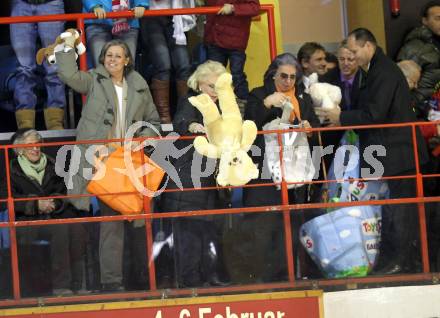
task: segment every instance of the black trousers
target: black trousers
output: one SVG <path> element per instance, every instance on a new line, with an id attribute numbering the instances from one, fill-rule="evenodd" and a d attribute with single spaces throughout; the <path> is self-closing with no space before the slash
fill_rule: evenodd
<path id="1" fill-rule="evenodd" d="M 382 224 L 380 254 L 380 264 L 397 263 L 405 266 L 413 264 L 418 255 L 416 255 L 419 224 L 418 219 L 417 204 L 400 204 L 396 205 L 384 205 L 382 209 Z M 388 180 L 388 184 L 390 191 L 390 198 L 394 199 L 403 198 L 415 197 L 416 193 L 416 179 L 399 179 L 397 180 Z"/>
<path id="2" fill-rule="evenodd" d="M 174 241 L 176 245 L 175 249 L 177 265 L 177 276 L 179 287 L 195 287 L 200 286 L 209 281 L 209 277 L 217 271 L 218 255 L 219 254 L 217 233 L 214 222 L 209 220 L 204 220 L 192 217 L 186 218 L 178 218 L 172 221 L 173 227 Z"/>
<path id="3" fill-rule="evenodd" d="M 54 289 L 70 289 L 71 279 L 71 274 L 69 248 L 69 224 L 57 224 L 55 225 L 50 225 L 26 227 L 21 227 L 17 229 L 17 238 L 20 246 L 32 246 L 33 241 L 46 240 L 50 243 L 50 261 L 51 267 L 52 285 Z M 33 284 L 38 284 L 38 282 L 33 282 Z"/>

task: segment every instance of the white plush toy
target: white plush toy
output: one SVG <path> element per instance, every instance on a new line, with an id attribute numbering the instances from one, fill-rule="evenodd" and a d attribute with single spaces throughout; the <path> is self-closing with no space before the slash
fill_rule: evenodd
<path id="1" fill-rule="evenodd" d="M 221 186 L 241 186 L 258 177 L 259 171 L 257 167 L 247 153 L 255 140 L 257 133 L 257 128 L 254 122 L 249 120 L 243 121 L 238 107 L 232 85 L 232 76 L 228 73 L 221 74 L 214 85 L 218 96 L 221 112 L 221 116 L 217 106 L 207 94 L 202 94 L 189 98 L 190 103 L 199 110 L 202 114 L 207 137 L 198 136 L 194 141 L 194 146 L 197 152 L 210 158 L 220 158 L 219 165 L 219 171 L 217 177 L 217 183 Z"/>
<path id="2" fill-rule="evenodd" d="M 49 64 L 56 64 L 56 59 L 55 52 L 66 52 L 68 48 L 66 47 L 65 43 L 65 39 L 73 36 L 75 39 L 74 43 L 76 51 L 76 59 L 80 55 L 84 54 L 86 52 L 86 48 L 81 41 L 81 37 L 79 31 L 75 29 L 68 29 L 62 33 L 56 38 L 55 42 L 47 47 L 42 48 L 37 52 L 36 59 L 37 62 L 40 66 L 43 62 L 45 58 Z"/>
<path id="3" fill-rule="evenodd" d="M 311 96 L 313 103 L 315 107 L 321 107 L 325 109 L 331 109 L 338 106 L 341 102 L 342 96 L 340 88 L 337 86 L 326 83 L 319 83 L 317 74 L 313 73 L 309 78 L 310 80 L 309 93 Z M 321 122 L 323 122 L 323 118 L 319 118 Z"/>

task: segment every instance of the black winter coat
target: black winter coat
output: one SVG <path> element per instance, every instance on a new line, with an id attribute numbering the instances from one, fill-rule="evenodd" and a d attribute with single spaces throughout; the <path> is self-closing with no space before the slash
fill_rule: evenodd
<path id="1" fill-rule="evenodd" d="M 177 171 L 183 188 L 193 188 L 198 185 L 193 183 L 192 174 L 196 180 L 200 180 L 200 187 L 216 187 L 215 172 L 216 160 L 203 157 L 196 152 L 192 144 L 194 139 L 185 139 L 175 141 L 176 148 L 182 149 L 188 146 L 192 146 L 186 153 L 177 159 L 172 158 L 171 162 Z M 221 208 L 218 198 L 217 190 L 198 190 L 194 191 L 184 191 L 166 192 L 162 194 L 161 201 L 161 208 L 163 212 L 180 211 L 184 211 Z M 199 123 L 203 125 L 203 115 L 189 102 L 188 98 L 197 95 L 193 90 L 187 97 L 180 99 L 178 103 L 177 112 L 174 117 L 173 124 L 175 132 L 182 136 L 196 136 L 196 134 L 190 133 L 188 130 L 190 123 Z M 179 187 L 170 179 L 167 185 L 167 189 L 176 189 Z M 207 167 L 207 162 L 209 168 L 215 167 L 211 174 L 206 177 L 203 173 Z M 193 159 L 200 163 L 201 167 L 192 172 Z M 202 170 L 202 176 L 197 172 Z"/>
<path id="2" fill-rule="evenodd" d="M 401 48 L 397 57 L 397 61 L 406 60 L 414 60 L 422 69 L 422 73 L 415 94 L 418 101 L 429 101 L 434 91 L 435 86 L 440 82 L 440 53 L 438 40 L 436 40 L 432 31 L 425 26 L 421 26 L 414 29 L 406 36 L 403 47 Z"/>
<path id="3" fill-rule="evenodd" d="M 264 86 L 253 89 L 250 93 L 246 107 L 245 114 L 245 119 L 254 121 L 259 131 L 263 130 L 264 125 L 282 115 L 282 109 L 278 107 L 273 107 L 269 109 L 264 106 L 264 99 L 275 92 L 275 86 L 273 80 L 266 80 Z M 247 187 L 243 189 L 243 200 L 245 206 L 277 205 L 281 203 L 281 197 L 280 192 L 273 186 L 267 186 L 263 187 Z M 312 127 L 319 127 L 319 121 L 314 112 L 311 97 L 307 94 L 297 84 L 296 91 L 296 96 L 299 102 L 301 117 L 302 120 L 308 120 Z M 258 179 L 252 181 L 249 183 L 273 183 L 272 179 L 268 178 L 262 179 L 262 176 L 270 176 L 266 166 L 263 166 L 265 149 L 264 135 L 258 134 L 254 143 L 261 151 L 261 155 L 252 156 L 253 161 L 257 164 L 260 171 L 260 175 Z M 317 144 L 313 136 L 309 141 L 309 145 Z"/>
<path id="4" fill-rule="evenodd" d="M 13 159 L 10 164 L 11 186 L 12 194 L 14 198 L 26 198 L 34 196 L 42 197 L 47 196 L 62 195 L 66 195 L 66 189 L 63 178 L 59 177 L 55 172 L 55 161 L 51 158 L 47 156 L 47 164 L 41 186 L 36 180 L 29 177 L 24 173 L 19 164 L 17 159 Z M 56 210 L 50 214 L 38 214 L 38 201 L 16 201 L 14 205 L 16 218 L 18 220 L 31 220 L 44 219 L 58 217 L 69 217 L 72 215 L 63 215 L 67 207 L 66 200 L 60 199 L 55 199 L 56 206 Z M 6 197 L 7 190 L 6 187 L 6 179 L 2 184 L 2 197 Z M 2 203 L 2 209 L 6 209 L 7 207 L 6 203 Z"/>
<path id="5" fill-rule="evenodd" d="M 354 110 L 341 112 L 340 121 L 343 126 L 354 125 L 387 124 L 395 123 L 412 122 L 416 121 L 415 114 L 411 106 L 411 99 L 409 87 L 403 74 L 396 64 L 384 54 L 381 48 L 378 46 L 372 59 L 364 82 L 361 87 L 358 103 Z M 371 168 L 363 156 L 365 148 L 371 145 L 384 145 L 387 155 L 383 157 L 373 156 L 383 164 L 384 170 L 384 176 L 391 176 L 415 170 L 415 164 L 413 152 L 411 128 L 406 128 L 368 129 L 358 130 L 360 141 L 361 167 Z M 420 165 L 428 162 L 427 151 L 419 130 L 417 128 L 417 141 L 419 152 Z"/>

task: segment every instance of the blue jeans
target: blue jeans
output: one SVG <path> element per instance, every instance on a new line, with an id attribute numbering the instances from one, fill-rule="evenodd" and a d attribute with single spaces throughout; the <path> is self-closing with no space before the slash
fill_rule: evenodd
<path id="1" fill-rule="evenodd" d="M 112 35 L 111 30 L 112 30 L 112 26 L 104 24 L 99 24 L 96 23 L 87 25 L 86 30 L 87 46 L 90 51 L 93 63 L 95 68 L 99 63 L 99 58 L 102 49 L 106 43 L 113 39 L 117 39 L 121 40 L 125 42 L 129 48 L 133 59 L 133 66 L 135 62 L 136 51 L 137 47 L 138 34 L 139 30 L 135 28 L 130 28 L 130 30 L 124 33 L 117 35 Z"/>
<path id="2" fill-rule="evenodd" d="M 221 63 L 226 67 L 229 59 L 230 69 L 232 76 L 235 94 L 240 99 L 247 100 L 249 93 L 248 83 L 246 76 L 244 72 L 244 67 L 246 59 L 246 55 L 244 51 L 235 50 L 222 48 L 214 45 L 208 44 L 207 47 L 207 56 L 209 60 L 217 61 Z"/>
<path id="3" fill-rule="evenodd" d="M 176 45 L 173 33 L 174 32 L 172 19 L 169 17 L 163 16 L 165 17 L 149 17 L 141 20 L 141 33 L 142 39 L 145 45 L 149 50 L 150 56 L 154 69 L 154 73 L 153 78 L 164 81 L 169 81 L 171 76 L 172 69 L 174 69 L 176 78 L 178 80 L 187 80 L 191 74 L 191 69 L 187 47 L 186 45 Z"/>
<path id="4" fill-rule="evenodd" d="M 44 48 L 53 43 L 58 35 L 64 31 L 64 22 L 57 21 L 55 22 L 24 23 L 10 24 L 10 33 L 11 43 L 17 57 L 19 64 L 14 95 L 14 100 L 17 110 L 22 109 L 34 109 L 37 102 L 37 98 L 34 91 L 36 84 L 36 63 L 37 37 L 39 37 Z M 53 0 L 44 4 L 33 5 L 21 0 L 12 0 L 11 11 L 11 16 L 32 16 L 56 14 L 64 14 L 64 4 L 62 0 Z M 44 82 L 47 90 L 47 107 L 56 107 L 60 108 L 64 107 L 66 103 L 65 94 L 65 86 L 58 77 L 56 66 L 50 65 L 45 62 L 43 63 L 46 73 Z"/>

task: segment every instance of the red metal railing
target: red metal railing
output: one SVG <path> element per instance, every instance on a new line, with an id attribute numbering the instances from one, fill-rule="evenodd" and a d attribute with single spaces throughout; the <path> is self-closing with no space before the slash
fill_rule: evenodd
<path id="1" fill-rule="evenodd" d="M 0 24 L 25 23 L 45 22 L 56 21 L 76 21 L 77 27 L 81 32 L 82 41 L 86 44 L 85 29 L 85 19 L 97 19 L 93 13 L 76 13 L 74 14 L 46 15 L 40 16 L 27 16 L 5 17 L 0 18 Z M 199 15 L 204 14 L 215 14 L 219 11 L 221 7 L 201 7 L 197 8 L 160 10 L 146 10 L 143 16 L 167 16 L 172 15 L 195 14 Z M 15 227 L 10 228 L 12 265 L 13 285 L 13 289 L 14 299 L 20 299 L 19 281 L 16 239 L 16 234 Z M 261 13 L 266 13 L 268 20 L 269 47 L 271 61 L 277 54 L 275 28 L 274 9 L 273 5 L 261 5 Z M 13 207 L 13 200 L 10 191 L 9 168 L 7 163 L 6 171 L 8 178 L 8 195 L 9 217 L 10 223 L 15 221 L 15 215 Z M 151 222 L 147 220 L 146 224 L 147 248 L 148 255 L 151 255 L 151 248 L 153 240 L 152 235 Z M 111 12 L 106 14 L 108 18 L 125 18 L 135 17 L 132 11 L 122 11 L 120 12 Z M 154 263 L 149 272 L 150 285 L 153 290 L 156 288 Z M 87 70 L 87 59 L 85 54 L 80 57 L 80 70 Z M 9 162 L 8 154 L 6 152 L 6 162 Z M 149 211 L 149 207 L 145 206 L 145 211 Z"/>
<path id="2" fill-rule="evenodd" d="M 289 281 L 280 283 L 234 286 L 219 288 L 201 288 L 197 290 L 197 294 L 204 294 L 291 288 L 307 288 L 355 283 L 370 283 L 431 280 L 438 279 L 437 273 L 430 273 L 429 266 L 424 203 L 440 202 L 440 197 L 423 197 L 423 178 L 440 177 L 440 174 L 422 175 L 419 168 L 417 145 L 414 137 L 413 141 L 416 169 L 416 175 L 385 177 L 381 179 L 386 180 L 408 178 L 416 179 L 417 187 L 417 196 L 413 198 L 378 200 L 367 201 L 321 203 L 289 204 L 286 180 L 281 181 L 281 189 L 282 204 L 275 206 L 266 206 L 247 208 L 239 208 L 177 212 L 165 212 L 158 214 L 151 213 L 146 203 L 145 208 L 145 214 L 128 216 L 124 215 L 100 217 L 89 217 L 77 219 L 59 219 L 15 222 L 14 201 L 42 200 L 43 197 L 13 199 L 10 187 L 8 157 L 9 149 L 23 147 L 23 145 L 8 145 L 0 147 L 5 152 L 8 193 L 8 198 L 0 201 L 7 201 L 10 219 L 9 223 L 0 223 L 0 227 L 10 228 L 11 234 L 11 248 L 13 273 L 14 300 L 8 300 L 0 301 L 0 306 L 9 306 L 37 304 L 40 299 L 30 298 L 20 298 L 18 265 L 15 229 L 21 227 L 54 224 L 67 224 L 83 222 L 101 222 L 144 219 L 148 225 L 155 219 L 210 215 L 221 215 L 243 213 L 261 213 L 266 212 L 283 213 L 286 247 L 286 260 L 288 268 Z M 361 278 L 355 278 L 309 281 L 295 280 L 293 256 L 294 255 L 292 234 L 290 224 L 290 211 L 297 210 L 336 208 L 351 206 L 395 204 L 407 204 L 409 203 L 417 203 L 419 212 L 421 253 L 423 264 L 423 273 L 417 274 L 389 276 L 384 277 L 372 276 Z M 45 298 L 45 303 L 49 304 L 53 303 L 104 300 L 111 300 L 124 298 L 155 297 L 164 296 L 164 291 L 158 291 L 154 283 L 155 277 L 150 283 L 150 291 L 113 294 L 103 294 L 57 298 Z M 432 123 L 411 123 L 324 128 L 314 128 L 307 131 L 319 131 L 353 129 L 364 129 L 410 127 L 415 137 L 416 127 L 423 125 L 432 125 Z M 54 146 L 92 143 L 96 145 L 97 141 L 82 141 L 78 142 L 61 142 L 37 144 L 37 146 Z M 166 290 L 167 296 L 194 295 L 194 290 Z M 148 260 L 151 256 L 152 238 L 151 225 L 146 227 Z M 306 183 L 311 184 L 318 183 L 337 182 L 342 180 L 315 180 Z M 93 196 L 88 194 L 73 196 L 53 196 L 44 198 L 60 198 Z M 276 183 L 246 185 L 243 187 L 272 186 Z M 287 131 L 267 131 L 258 133 L 276 133 L 280 136 Z M 198 189 L 183 189 L 185 191 L 216 189 L 216 187 Z M 154 272 L 154 262 L 149 273 Z M 165 190 L 165 192 L 179 191 L 181 190 Z M 306 131 L 303 129 L 296 129 L 292 131 Z M 159 142 L 167 137 L 157 138 Z M 109 140 L 101 140 L 98 142 L 105 142 Z M 186 139 L 193 137 L 182 137 Z M 110 141 L 121 141 L 117 139 Z M 139 138 L 135 140 L 143 140 Z"/>
<path id="3" fill-rule="evenodd" d="M 0 17 L 0 24 L 25 23 L 58 21 L 62 20 L 67 21 L 77 21 L 77 28 L 82 31 L 82 41 L 86 44 L 85 33 L 85 26 L 84 21 L 87 19 L 97 19 L 93 13 L 76 13 L 72 14 L 49 15 L 35 16 Z M 146 10 L 143 16 L 160 16 L 179 15 L 194 14 L 198 15 L 211 14 L 215 14 L 219 11 L 221 7 L 199 7 L 197 8 L 159 10 Z M 267 5 L 261 5 L 260 9 L 261 13 L 265 13 L 267 15 L 268 23 L 269 47 L 270 53 L 270 58 L 274 59 L 277 53 L 274 6 L 265 4 Z M 132 11 L 122 11 L 120 12 L 110 12 L 106 14 L 106 18 L 126 18 L 135 17 Z M 87 70 L 87 63 L 86 56 L 82 55 L 80 58 L 80 70 Z"/>

